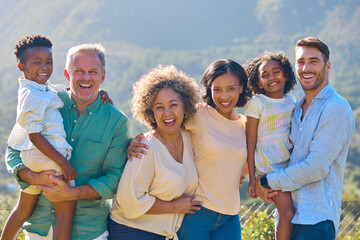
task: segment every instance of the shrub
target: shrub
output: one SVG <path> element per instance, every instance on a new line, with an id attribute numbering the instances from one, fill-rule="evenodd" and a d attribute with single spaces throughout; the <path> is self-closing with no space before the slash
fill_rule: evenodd
<path id="1" fill-rule="evenodd" d="M 22 232 L 20 233 L 19 234 L 16 239 L 17 240 L 25 240 L 25 237 L 23 233 Z"/>
<path id="2" fill-rule="evenodd" d="M 241 235 L 243 240 L 275 240 L 275 222 L 274 218 L 268 216 L 268 213 L 259 211 L 260 212 L 254 213 L 256 214 L 252 213 L 251 214 L 247 223 L 242 227 L 242 231 Z"/>

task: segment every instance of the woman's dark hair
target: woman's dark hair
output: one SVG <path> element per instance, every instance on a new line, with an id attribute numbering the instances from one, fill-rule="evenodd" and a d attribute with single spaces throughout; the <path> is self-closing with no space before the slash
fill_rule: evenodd
<path id="1" fill-rule="evenodd" d="M 242 66 L 236 62 L 232 60 L 228 59 L 221 59 L 212 63 L 206 70 L 202 76 L 200 81 L 205 91 L 204 95 L 202 97 L 205 102 L 210 106 L 215 107 L 215 104 L 212 98 L 211 87 L 212 82 L 221 75 L 229 73 L 234 75 L 238 78 L 240 86 L 243 86 L 243 91 L 239 95 L 238 101 L 235 106 L 238 107 L 244 107 L 247 102 L 251 96 L 251 93 L 247 87 L 248 78 Z"/>

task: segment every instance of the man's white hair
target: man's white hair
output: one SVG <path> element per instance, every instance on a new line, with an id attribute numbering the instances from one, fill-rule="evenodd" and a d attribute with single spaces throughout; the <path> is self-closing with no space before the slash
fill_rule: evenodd
<path id="1" fill-rule="evenodd" d="M 83 44 L 75 46 L 70 48 L 67 54 L 66 61 L 66 68 L 68 72 L 69 70 L 69 68 L 74 56 L 75 56 L 80 53 L 85 53 L 91 55 L 97 55 L 102 63 L 103 71 L 105 71 L 105 49 L 102 44 L 99 43 L 95 44 L 89 43 L 85 43 L 87 44 Z"/>

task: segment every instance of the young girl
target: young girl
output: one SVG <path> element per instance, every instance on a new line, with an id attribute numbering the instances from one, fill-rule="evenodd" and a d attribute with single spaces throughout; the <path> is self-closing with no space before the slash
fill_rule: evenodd
<path id="1" fill-rule="evenodd" d="M 250 93 L 247 87 L 247 77 L 243 68 L 236 61 L 222 59 L 216 61 L 210 65 L 202 76 L 201 81 L 204 91 L 203 99 L 206 104 L 200 104 L 194 118 L 186 122 L 185 129 L 190 132 L 199 182 L 195 195 L 203 204 L 198 211 L 193 214 L 186 214 L 178 233 L 179 240 L 186 240 L 199 239 L 204 240 L 241 239 L 241 231 L 238 213 L 240 206 L 239 185 L 241 181 L 241 174 L 246 161 L 247 154 L 245 128 L 245 116 L 235 113 L 235 108 L 244 106 L 250 97 Z M 134 152 L 143 153 L 143 151 L 135 148 L 146 146 L 133 140 L 128 151 L 131 156 L 140 157 Z"/>
<path id="2" fill-rule="evenodd" d="M 263 175 L 287 166 L 289 161 L 292 144 L 289 139 L 292 112 L 295 106 L 295 99 L 287 94 L 295 86 L 296 82 L 293 70 L 289 61 L 285 54 L 281 52 L 275 53 L 266 51 L 263 55 L 254 59 L 249 62 L 246 70 L 249 78 L 249 87 L 256 95 L 247 103 L 246 110 L 247 123 L 246 128 L 248 157 L 247 159 L 250 179 L 248 188 L 249 196 L 253 198 L 257 198 L 255 186 L 255 171 L 257 175 Z M 277 226 L 276 235 L 278 240 L 290 239 L 292 227 L 291 221 L 294 215 L 293 207 L 290 192 L 281 192 L 273 198 L 279 214 L 279 222 Z"/>

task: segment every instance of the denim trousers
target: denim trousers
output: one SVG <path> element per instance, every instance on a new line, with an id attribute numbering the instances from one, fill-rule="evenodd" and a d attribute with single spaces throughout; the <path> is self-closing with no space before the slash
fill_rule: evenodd
<path id="1" fill-rule="evenodd" d="M 117 223 L 110 218 L 108 220 L 108 231 L 109 233 L 108 240 L 165 240 L 166 237 L 164 236 L 153 233 L 130 227 Z"/>
<path id="2" fill-rule="evenodd" d="M 291 240 L 306 240 L 310 239 L 323 240 L 335 240 L 335 228 L 333 222 L 330 220 L 326 220 L 313 225 L 295 224 L 294 223 L 292 232 L 291 236 Z"/>
<path id="3" fill-rule="evenodd" d="M 186 214 L 179 230 L 177 233 L 179 240 L 240 240 L 241 238 L 241 230 L 240 223 L 238 215 L 227 215 L 212 211 L 203 207 L 200 207 L 201 209 L 193 214 Z"/>

